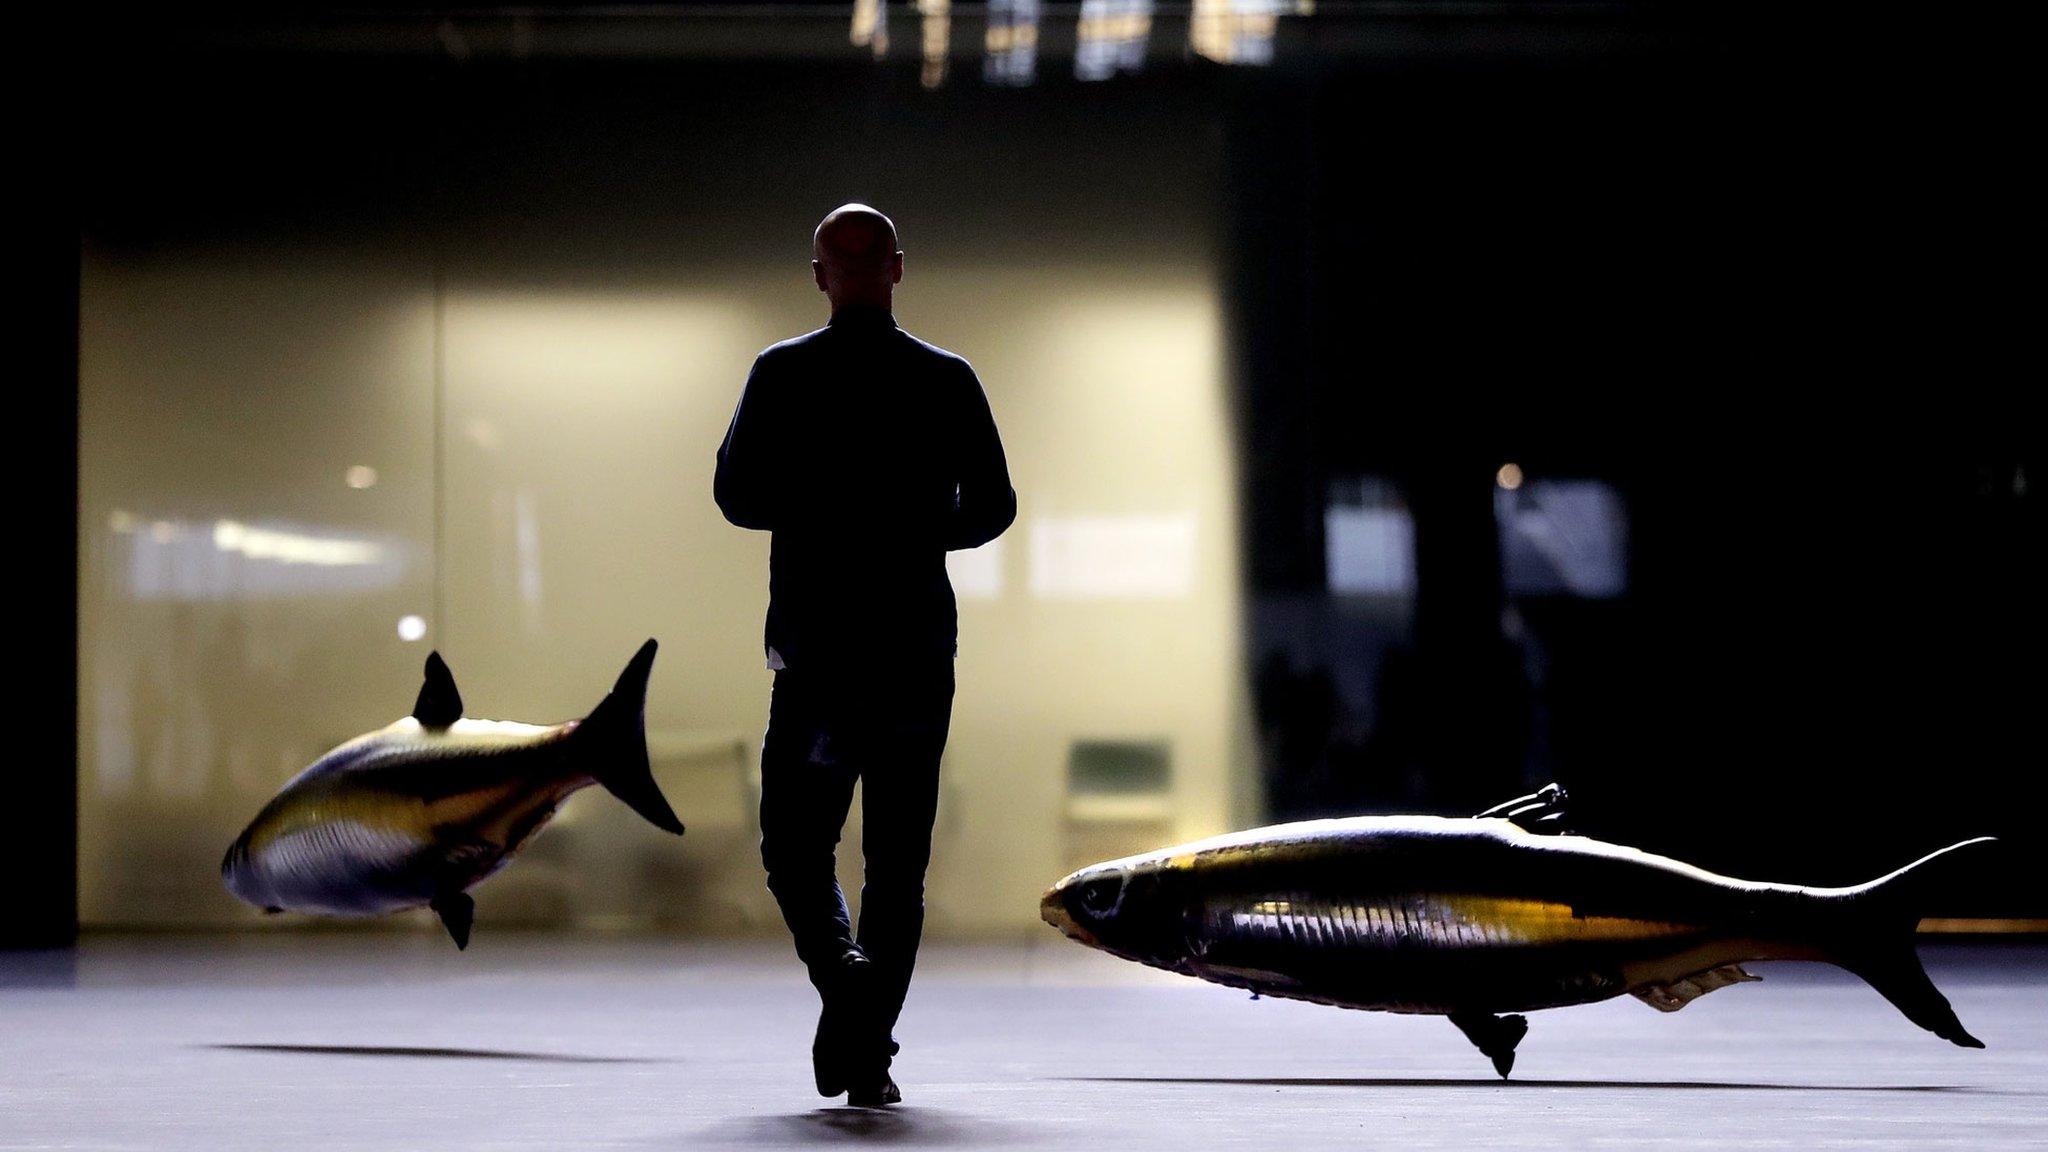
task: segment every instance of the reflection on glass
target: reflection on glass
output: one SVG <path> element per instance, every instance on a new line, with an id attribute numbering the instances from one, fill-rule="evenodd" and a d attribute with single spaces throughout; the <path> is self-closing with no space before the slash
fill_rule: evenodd
<path id="1" fill-rule="evenodd" d="M 1413 518 L 1394 486 L 1376 478 L 1356 478 L 1332 482 L 1325 510 L 1326 571 L 1328 588 L 1332 593 L 1355 595 L 1410 595 L 1415 587 L 1414 532 Z"/>
<path id="2" fill-rule="evenodd" d="M 1192 512 L 1170 515 L 1041 517 L 1032 523 L 1030 535 L 1030 579 L 1033 596 L 1048 599 L 1183 599 L 1192 594 L 1195 574 L 1195 520 Z"/>
<path id="3" fill-rule="evenodd" d="M 109 515 L 109 527 L 127 543 L 128 593 L 138 600 L 205 600 L 382 590 L 396 585 L 405 576 L 408 550 L 403 542 L 280 523 L 254 524 L 225 518 L 206 524 L 160 519 L 145 524 L 131 512 L 117 511 Z"/>
<path id="4" fill-rule="evenodd" d="M 519 597 L 528 631 L 538 631 L 540 610 L 543 600 L 540 524 L 536 495 L 532 490 L 522 488 L 514 500 L 515 514 L 514 536 L 517 561 Z"/>
<path id="5" fill-rule="evenodd" d="M 1076 79 L 1087 81 L 1104 80 L 1121 71 L 1136 72 L 1142 67 L 1151 26 L 1153 0 L 1082 0 L 1078 25 L 1075 70 Z"/>
<path id="6" fill-rule="evenodd" d="M 1626 591 L 1626 512 L 1619 494 L 1612 486 L 1597 480 L 1523 479 L 1517 487 L 1499 486 L 1494 490 L 1504 586 L 1509 595 L 1566 595 L 1593 598 L 1615 597 Z"/>
<path id="7" fill-rule="evenodd" d="M 1039 0 L 989 0 L 985 44 L 984 78 L 988 83 L 1017 86 L 1028 85 L 1034 81 L 1040 9 Z"/>
<path id="8" fill-rule="evenodd" d="M 937 88 L 944 83 L 948 68 L 950 32 L 950 0 L 917 0 L 918 9 L 922 16 L 922 61 L 921 82 L 924 88 Z"/>
<path id="9" fill-rule="evenodd" d="M 1264 65 L 1272 61 L 1274 35 L 1281 8 L 1280 0 L 1194 0 L 1190 21 L 1190 48 L 1199 55 L 1220 63 Z"/>
<path id="10" fill-rule="evenodd" d="M 252 559 L 269 560 L 284 564 L 308 564 L 328 566 L 375 564 L 380 549 L 371 542 L 343 537 L 319 536 L 286 530 L 275 530 L 249 526 L 233 520 L 220 520 L 213 525 L 212 540 L 215 548 L 224 552 L 239 552 Z"/>
<path id="11" fill-rule="evenodd" d="M 481 450 L 494 453 L 503 447 L 503 434 L 495 423 L 480 417 L 472 417 L 462 421 L 462 430 L 465 438 Z"/>
<path id="12" fill-rule="evenodd" d="M 851 43 L 857 46 L 870 47 L 876 60 L 886 56 L 888 41 L 885 0 L 855 0 L 849 36 Z"/>

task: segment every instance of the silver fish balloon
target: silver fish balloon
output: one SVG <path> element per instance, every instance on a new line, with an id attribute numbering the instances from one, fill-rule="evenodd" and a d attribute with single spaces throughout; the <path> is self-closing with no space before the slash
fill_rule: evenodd
<path id="1" fill-rule="evenodd" d="M 1928 978 L 1913 948 L 1920 911 L 1962 855 L 1991 838 L 1964 841 L 1869 883 L 1840 889 L 1741 881 L 1641 850 L 1557 832 L 1564 793 L 1554 787 L 1476 818 L 1393 816 L 1320 820 L 1255 829 L 1087 867 L 1061 880 L 1042 897 L 1042 917 L 1072 939 L 1126 959 L 1261 994 L 1358 1009 L 1445 1015 L 1507 1076 L 1528 1023 L 1520 1012 L 1602 1001 L 1626 992 L 1667 1013 L 1719 988 L 1755 979 L 1742 964 L 1785 959 L 1829 961 L 1862 977 L 1916 1024 L 1960 1046 L 1982 1048 Z"/>
<path id="2" fill-rule="evenodd" d="M 549 726 L 466 718 L 452 674 L 437 652 L 427 657 L 424 682 L 411 715 L 334 748 L 289 782 L 228 849 L 222 865 L 223 882 L 236 897 L 268 912 L 290 911 L 343 916 L 365 916 L 424 906 L 434 909 L 459 948 L 466 948 L 475 912 L 468 890 L 498 871 L 541 829 L 570 794 L 596 782 L 656 826 L 679 836 L 685 830 L 651 776 L 643 720 L 647 683 L 657 646 L 650 638 L 630 661 L 609 695 L 584 719 Z"/>

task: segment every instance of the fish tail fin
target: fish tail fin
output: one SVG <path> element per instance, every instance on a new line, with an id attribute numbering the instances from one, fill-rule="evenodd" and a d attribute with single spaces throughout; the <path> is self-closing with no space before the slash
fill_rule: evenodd
<path id="1" fill-rule="evenodd" d="M 1979 846 L 1995 843 L 1995 838 L 1983 837 L 1954 844 L 1869 883 L 1841 891 L 1838 896 L 1850 921 L 1846 930 L 1828 943 L 1832 961 L 1866 981 L 1915 1024 L 1961 1047 L 1984 1048 L 1984 1044 L 1965 1029 L 1951 1006 L 1926 973 L 1915 950 L 1915 934 L 1925 908 L 1939 893 L 1956 889 L 1968 876 Z"/>
<path id="2" fill-rule="evenodd" d="M 652 638 L 639 649 L 620 676 L 613 690 L 578 726 L 573 738 L 579 743 L 591 776 L 611 793 L 658 828 L 681 836 L 685 828 L 673 811 L 652 775 L 645 733 L 644 709 L 648 680 L 658 643 Z"/>

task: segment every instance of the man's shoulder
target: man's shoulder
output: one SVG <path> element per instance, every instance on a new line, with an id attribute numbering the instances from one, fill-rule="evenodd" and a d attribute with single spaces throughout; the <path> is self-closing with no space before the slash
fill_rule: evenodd
<path id="1" fill-rule="evenodd" d="M 828 325 L 769 345 L 759 353 L 757 359 L 759 363 L 780 363 L 792 366 L 799 365 L 808 354 L 823 351 L 830 343 L 834 329 Z M 974 376 L 972 365 L 965 357 L 916 336 L 897 326 L 891 334 L 911 356 L 941 370 L 953 370 L 967 376 Z"/>
<path id="2" fill-rule="evenodd" d="M 941 363 L 971 371 L 971 365 L 965 357 L 923 339 L 899 327 L 897 331 L 900 336 L 912 350 L 914 354 Z"/>
<path id="3" fill-rule="evenodd" d="M 759 353 L 757 359 L 783 358 L 793 352 L 798 352 L 816 342 L 828 330 L 826 326 L 771 344 Z"/>

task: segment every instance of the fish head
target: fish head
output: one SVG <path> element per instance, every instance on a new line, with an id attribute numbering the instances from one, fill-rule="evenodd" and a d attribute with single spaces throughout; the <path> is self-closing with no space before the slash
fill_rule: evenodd
<path id="1" fill-rule="evenodd" d="M 1075 941 L 1124 958 L 1166 968 L 1179 968 L 1189 960 L 1187 878 L 1165 853 L 1108 862 L 1076 871 L 1050 888 L 1041 899 L 1041 918 Z"/>
<path id="2" fill-rule="evenodd" d="M 268 910 L 273 902 L 261 869 L 250 850 L 253 827 L 243 832 L 230 846 L 223 857 L 221 873 L 223 883 L 230 893 L 245 903 Z"/>

